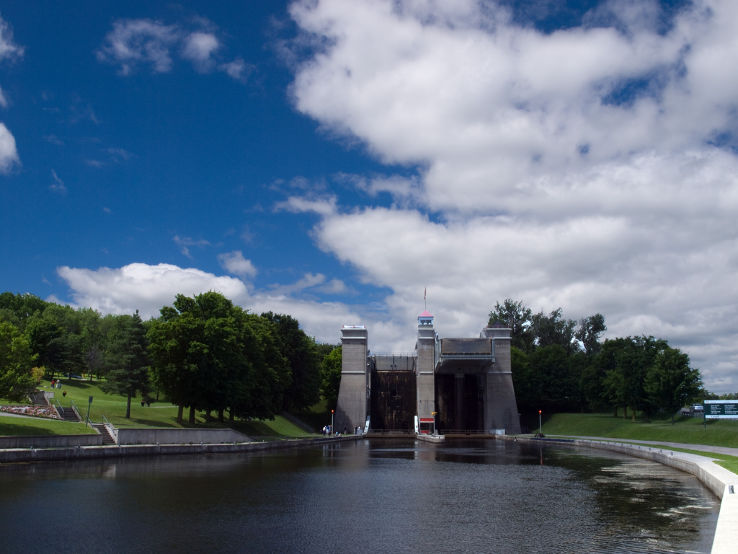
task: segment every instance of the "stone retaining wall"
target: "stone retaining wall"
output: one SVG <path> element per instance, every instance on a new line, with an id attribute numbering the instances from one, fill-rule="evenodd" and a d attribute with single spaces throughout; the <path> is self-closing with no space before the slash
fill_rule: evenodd
<path id="1" fill-rule="evenodd" d="M 250 442 L 250 438 L 234 430 L 221 428 L 217 429 L 192 429 L 166 428 L 140 429 L 118 428 L 117 433 L 117 440 L 120 445 L 193 444 L 213 444 Z"/>
<path id="2" fill-rule="evenodd" d="M 31 448 L 0 450 L 0 463 L 77 460 L 82 459 L 127 457 L 132 456 L 146 456 L 221 453 L 237 453 L 320 445 L 357 440 L 362 436 L 349 435 L 341 437 L 298 439 L 277 441 L 222 444 L 176 444 L 142 445 L 94 446 L 79 446 L 63 448 L 29 449 Z"/>
<path id="3" fill-rule="evenodd" d="M 42 435 L 26 436 L 6 436 L 0 437 L 0 449 L 39 448 L 62 448 L 82 446 L 98 446 L 102 445 L 102 435 L 97 434 L 69 435 L 50 435 L 46 436 Z"/>

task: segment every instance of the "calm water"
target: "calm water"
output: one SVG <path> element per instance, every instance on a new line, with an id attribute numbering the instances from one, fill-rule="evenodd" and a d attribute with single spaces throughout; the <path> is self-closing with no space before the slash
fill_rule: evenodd
<path id="1" fill-rule="evenodd" d="M 658 464 L 599 451 L 549 447 L 541 448 L 500 441 L 451 442 L 444 444 L 369 440 L 326 447 L 256 454 L 168 457 L 75 463 L 0 466 L 0 550 L 4 552 L 44 551 L 131 552 L 565 552 L 710 551 L 719 506 L 718 500 L 694 478 Z"/>

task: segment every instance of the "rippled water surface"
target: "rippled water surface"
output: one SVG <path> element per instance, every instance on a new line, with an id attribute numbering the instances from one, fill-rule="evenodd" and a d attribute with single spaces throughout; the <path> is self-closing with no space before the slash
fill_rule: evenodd
<path id="1" fill-rule="evenodd" d="M 92 461 L 69 464 L 43 464 L 0 466 L 0 550 L 4 552 L 62 551 L 113 552 L 567 552 L 709 552 L 720 502 L 691 476 L 651 462 L 600 451 L 548 446 L 542 448 L 503 441 L 449 442 L 440 446 L 421 442 L 365 440 L 355 443 L 254 454 L 196 456 Z"/>

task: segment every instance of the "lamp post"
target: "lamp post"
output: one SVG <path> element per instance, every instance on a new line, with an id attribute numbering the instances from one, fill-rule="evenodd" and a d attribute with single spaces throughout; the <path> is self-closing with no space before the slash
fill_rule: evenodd
<path id="1" fill-rule="evenodd" d="M 91 405 L 93 400 L 93 396 L 89 396 L 88 403 L 88 407 L 86 419 L 86 426 L 89 426 L 89 417 Z"/>
<path id="2" fill-rule="evenodd" d="M 542 435 L 541 428 L 542 430 L 541 420 L 542 414 L 542 410 L 540 409 L 538 410 L 539 420 L 539 435 Z"/>
<path id="3" fill-rule="evenodd" d="M 331 434 L 334 435 L 335 435 L 334 426 L 334 409 L 331 409 Z"/>

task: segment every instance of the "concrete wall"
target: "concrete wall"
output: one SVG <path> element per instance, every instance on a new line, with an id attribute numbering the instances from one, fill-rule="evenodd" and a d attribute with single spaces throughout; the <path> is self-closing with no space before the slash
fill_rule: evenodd
<path id="1" fill-rule="evenodd" d="M 231 444 L 176 444 L 108 446 L 90 446 L 38 449 L 0 449 L 0 463 L 51 461 L 60 461 L 103 458 L 116 458 L 134 456 L 142 456 L 231 453 L 238 453 L 280 449 L 319 445 L 358 440 L 364 436 L 348 435 L 344 437 L 286 440 L 263 442 L 255 442 Z"/>
<path id="2" fill-rule="evenodd" d="M 356 426 L 364 427 L 367 414 L 369 387 L 367 368 L 368 342 L 368 334 L 366 328 L 362 326 L 343 326 L 342 331 L 342 370 L 336 412 L 334 419 L 334 430 L 342 433 L 344 428 L 350 433 Z"/>
<path id="3" fill-rule="evenodd" d="M 511 371 L 511 329 L 507 328 L 493 327 L 483 329 L 483 335 L 492 339 L 493 352 L 495 361 L 492 367 L 487 373 L 485 419 L 485 430 L 492 432 L 497 429 L 505 429 L 506 434 L 517 434 L 521 432 L 519 417 Z"/>
<path id="4" fill-rule="evenodd" d="M 505 434 L 519 434 L 521 430 L 511 373 L 504 373 L 491 371 L 487 373 L 485 412 L 485 430 L 493 433 L 498 429 L 505 429 Z"/>
<path id="5" fill-rule="evenodd" d="M 102 435 L 97 434 L 71 435 L 29 436 L 8 436 L 0 437 L 0 449 L 37 448 L 35 449 L 50 448 L 60 448 L 82 446 L 97 446 L 102 445 Z"/>
<path id="6" fill-rule="evenodd" d="M 118 428 L 118 443 L 122 445 L 163 444 L 218 444 L 250 441 L 249 437 L 231 429 L 142 429 Z"/>

